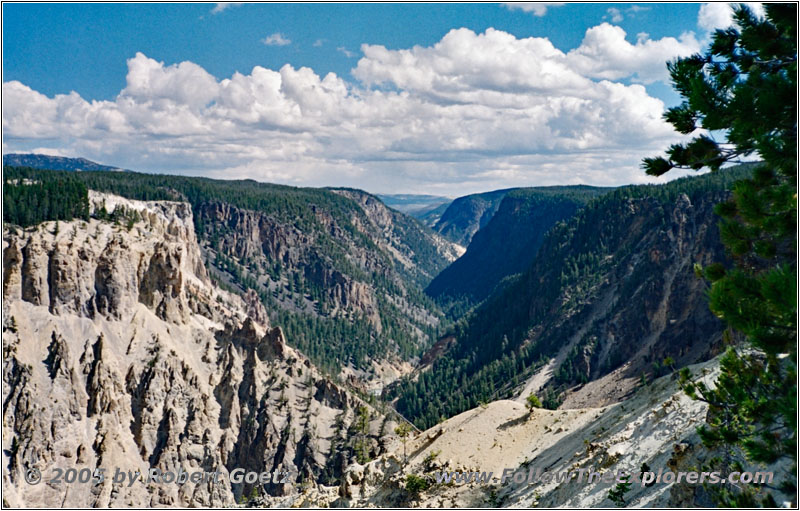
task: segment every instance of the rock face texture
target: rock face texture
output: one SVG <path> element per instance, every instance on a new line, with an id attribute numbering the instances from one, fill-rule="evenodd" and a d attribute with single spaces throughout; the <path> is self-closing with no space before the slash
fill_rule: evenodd
<path id="1" fill-rule="evenodd" d="M 283 198 L 276 194 L 267 206 L 241 201 L 239 205 L 216 198 L 200 201 L 194 207 L 200 246 L 212 279 L 241 294 L 249 292 L 268 307 L 271 320 L 285 327 L 291 344 L 308 355 L 317 366 L 368 391 L 379 390 L 407 372 L 416 355 L 433 342 L 433 334 L 442 317 L 440 310 L 422 294 L 424 287 L 433 277 L 461 254 L 463 250 L 411 218 L 388 208 L 377 198 L 365 192 L 349 189 L 325 189 L 296 200 L 300 212 L 293 216 L 277 206 Z M 323 339 L 337 335 L 338 343 L 328 343 Z"/>
<path id="2" fill-rule="evenodd" d="M 205 225 L 214 226 L 207 237 L 214 237 L 219 226 L 224 226 L 224 233 L 220 236 L 216 252 L 244 261 L 272 266 L 278 263 L 282 273 L 292 277 L 295 273 L 325 292 L 325 298 L 332 304 L 330 314 L 363 314 L 375 327 L 380 328 L 380 317 L 375 296 L 366 290 L 363 283 L 357 281 L 328 262 L 325 255 L 314 248 L 315 243 L 310 234 L 297 226 L 278 221 L 266 213 L 238 208 L 222 201 L 204 204 L 198 211 Z M 372 255 L 365 255 L 364 265 L 378 267 L 378 262 L 366 259 Z M 335 236 L 342 233 L 331 223 L 331 234 Z"/>
<path id="3" fill-rule="evenodd" d="M 692 202 L 686 194 L 679 194 L 674 204 L 660 205 L 649 199 L 624 201 L 609 213 L 616 223 L 614 230 L 621 234 L 617 247 L 599 266 L 603 270 L 565 289 L 559 297 L 561 315 L 553 322 L 544 321 L 540 342 L 561 345 L 550 366 L 557 382 L 568 385 L 587 384 L 568 392 L 561 408 L 576 408 L 609 404 L 619 401 L 639 383 L 643 373 L 649 377 L 660 376 L 659 364 L 668 356 L 680 367 L 712 358 L 718 351 L 724 325 L 708 309 L 705 294 L 706 283 L 694 274 L 694 264 L 706 265 L 726 258 L 720 242 L 713 207 L 724 198 L 724 194 L 708 194 Z M 535 301 L 530 308 L 544 316 L 552 305 Z M 591 286 L 591 291 L 580 295 L 580 286 Z M 542 392 L 529 387 L 528 392 Z"/>
<path id="4" fill-rule="evenodd" d="M 383 416 L 344 389 L 323 377 L 306 358 L 287 345 L 280 329 L 269 325 L 264 307 L 252 296 L 238 297 L 212 285 L 201 259 L 189 205 L 177 202 L 141 202 L 92 193 L 92 201 L 104 200 L 109 211 L 120 205 L 139 212 L 141 219 L 129 228 L 99 221 L 47 222 L 26 231 L 5 225 L 3 235 L 3 469 L 4 505 L 18 507 L 229 506 L 246 496 L 291 494 L 302 483 L 335 481 L 354 457 L 355 447 L 374 457 L 384 448 L 383 430 L 390 431 Z M 147 482 L 149 469 L 218 472 L 217 480 L 188 481 L 184 484 Z M 290 472 L 290 483 L 231 483 L 230 472 L 237 468 L 257 472 L 283 470 Z M 99 484 L 68 484 L 51 482 L 57 470 L 73 469 L 106 475 Z M 24 477 L 31 468 L 41 470 L 42 484 L 27 484 Z M 146 474 L 132 482 L 113 479 L 116 471 Z"/>
<path id="5" fill-rule="evenodd" d="M 444 267 L 440 262 L 445 261 L 448 265 L 464 253 L 463 247 L 448 241 L 434 232 L 422 229 L 407 217 L 388 208 L 376 197 L 360 190 L 348 189 L 334 189 L 333 192 L 353 200 L 363 212 L 367 222 L 362 221 L 357 215 L 353 215 L 351 220 L 358 230 L 364 234 L 372 237 L 380 248 L 391 255 L 411 278 L 424 281 L 435 277 Z"/>

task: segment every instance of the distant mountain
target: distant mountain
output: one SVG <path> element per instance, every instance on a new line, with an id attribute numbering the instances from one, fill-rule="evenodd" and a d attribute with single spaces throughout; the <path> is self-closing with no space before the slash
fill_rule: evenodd
<path id="1" fill-rule="evenodd" d="M 430 195 L 406 194 L 378 194 L 377 196 L 386 206 L 416 218 L 421 219 L 430 212 L 447 206 L 453 199 L 445 197 Z"/>
<path id="2" fill-rule="evenodd" d="M 100 164 L 83 158 L 73 158 L 54 156 L 39 154 L 14 154 L 3 155 L 3 165 L 23 167 L 29 167 L 39 169 L 75 171 L 125 171 L 126 169 Z"/>
<path id="3" fill-rule="evenodd" d="M 473 236 L 465 254 L 440 273 L 427 287 L 426 293 L 437 301 L 453 316 L 458 317 L 469 308 L 485 299 L 504 278 L 524 270 L 533 260 L 547 232 L 558 222 L 570 217 L 589 200 L 612 189 L 586 186 L 566 186 L 516 189 L 505 194 L 496 212 L 485 226 Z"/>
<path id="4" fill-rule="evenodd" d="M 506 194 L 516 188 L 510 188 L 460 197 L 452 201 L 446 209 L 431 227 L 446 238 L 463 246 L 467 246 L 476 232 L 482 227 L 487 224 L 498 208 Z"/>

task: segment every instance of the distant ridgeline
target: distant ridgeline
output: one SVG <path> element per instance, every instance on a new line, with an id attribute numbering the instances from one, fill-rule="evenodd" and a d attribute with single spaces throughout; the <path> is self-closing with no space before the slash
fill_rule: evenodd
<path id="1" fill-rule="evenodd" d="M 474 234 L 465 254 L 440 273 L 426 288 L 426 293 L 437 301 L 453 319 L 460 317 L 471 307 L 484 300 L 503 279 L 527 268 L 541 245 L 545 235 L 557 222 L 567 219 L 590 200 L 607 192 L 612 189 L 586 186 L 554 186 L 516 189 L 504 193 L 498 208 L 486 225 Z"/>
<path id="2" fill-rule="evenodd" d="M 564 390 L 597 379 L 628 363 L 626 375 L 632 377 L 660 375 L 665 369 L 658 364 L 669 356 L 680 366 L 710 357 L 724 326 L 707 310 L 704 282 L 693 274 L 693 263 L 707 264 L 725 258 L 713 206 L 726 198 L 733 182 L 748 176 L 754 166 L 749 164 L 711 174 L 680 179 L 666 184 L 621 187 L 594 199 L 568 219 L 557 223 L 542 239 L 537 254 L 522 273 L 496 285 L 483 303 L 453 327 L 454 344 L 425 370 L 391 387 L 388 397 L 397 399 L 396 409 L 422 429 L 485 402 L 510 396 L 536 369 L 549 362 L 562 348 L 565 356 L 540 396 L 546 407 L 558 407 Z M 517 239 L 511 231 L 492 225 L 493 236 L 511 246 Z M 482 282 L 471 290 L 478 299 L 491 285 Z M 548 206 L 549 221 L 566 210 Z M 481 264 L 478 259 L 468 271 L 474 276 Z M 443 275 L 458 267 L 454 263 Z M 480 230 L 474 242 L 481 242 Z M 519 218 L 510 223 L 520 225 Z"/>
<path id="3" fill-rule="evenodd" d="M 363 192 L 284 186 L 248 181 L 234 181 L 128 172 L 65 172 L 5 167 L 4 179 L 36 181 L 49 190 L 43 197 L 24 184 L 4 188 L 4 221 L 25 225 L 53 219 L 86 218 L 86 188 L 141 200 L 182 200 L 192 204 L 196 232 L 211 275 L 226 289 L 244 294 L 251 289 L 266 306 L 274 323 L 284 328 L 288 341 L 298 347 L 319 367 L 336 376 L 345 365 L 369 372 L 372 360 L 409 359 L 419 355 L 439 334 L 441 311 L 423 292 L 424 286 L 454 259 L 444 257 L 432 231 L 411 218 L 386 208 L 375 198 Z M 369 218 L 359 200 L 387 213 L 379 218 Z M 67 211 L 33 207 L 43 200 L 61 204 Z M 76 196 L 63 196 L 76 186 Z"/>
<path id="4" fill-rule="evenodd" d="M 80 171 L 121 171 L 125 170 L 115 167 L 101 164 L 82 158 L 73 158 L 35 154 L 5 154 L 3 157 L 3 165 L 26 167 L 51 170 Z"/>

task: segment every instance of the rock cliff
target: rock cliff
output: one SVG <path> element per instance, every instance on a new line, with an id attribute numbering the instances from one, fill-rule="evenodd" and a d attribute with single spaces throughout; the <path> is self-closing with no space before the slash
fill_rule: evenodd
<path id="1" fill-rule="evenodd" d="M 28 230 L 3 226 L 3 470 L 4 504 L 15 507 L 224 506 L 232 505 L 244 496 L 292 494 L 301 483 L 335 481 L 355 455 L 355 446 L 372 457 L 383 450 L 385 417 L 340 386 L 325 378 L 305 357 L 287 345 L 281 329 L 270 326 L 263 306 L 249 294 L 242 298 L 215 287 L 205 269 L 195 234 L 190 205 L 179 202 L 138 202 L 92 192 L 91 202 L 138 212 L 138 220 L 127 227 L 103 221 L 46 222 Z M 124 483 L 113 481 L 115 470 L 146 473 L 151 467 L 166 471 L 220 471 L 219 481 L 189 481 L 184 484 Z M 236 467 L 255 472 L 285 470 L 292 474 L 291 484 L 231 483 L 228 476 Z M 49 482 L 56 469 L 105 469 L 106 479 L 99 484 L 57 484 Z M 26 483 L 25 473 L 35 467 L 45 478 L 39 486 Z"/>

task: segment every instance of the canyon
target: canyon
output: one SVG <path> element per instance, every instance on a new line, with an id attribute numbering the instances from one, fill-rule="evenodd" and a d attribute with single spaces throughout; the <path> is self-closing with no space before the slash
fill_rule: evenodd
<path id="1" fill-rule="evenodd" d="M 202 190 L 198 181 L 124 173 L 76 173 L 88 186 L 85 217 L 3 227 L 3 480 L 5 505 L 62 507 L 219 506 L 412 507 L 609 506 L 610 484 L 574 489 L 567 483 L 541 485 L 485 484 L 443 485 L 432 483 L 436 471 L 566 470 L 577 467 L 632 470 L 642 465 L 690 469 L 708 460 L 695 429 L 707 419 L 706 404 L 689 399 L 678 386 L 676 367 L 689 367 L 710 383 L 718 370 L 723 328 L 704 303 L 704 283 L 694 275 L 694 266 L 724 258 L 713 208 L 733 180 L 749 171 L 746 167 L 729 173 L 681 180 L 659 187 L 632 187 L 610 190 L 568 187 L 502 191 L 502 200 L 465 248 L 362 191 L 350 189 L 307 189 L 221 182 Z M 220 472 L 221 480 L 166 484 L 104 480 L 100 484 L 69 486 L 48 481 L 53 469 L 83 469 L 145 474 L 150 470 Z M 671 484 L 631 489 L 625 503 L 640 506 L 708 505 L 710 497 L 703 488 Z M 248 482 L 229 477 L 234 470 L 292 474 L 288 481 Z M 14 181 L 13 186 L 30 186 L 62 175 L 49 170 Z M 42 485 L 27 485 L 25 477 L 32 468 L 46 476 Z M 529 395 L 539 395 L 545 407 L 526 410 Z M 460 313 L 451 305 L 468 292 Z M 410 487 L 409 474 L 428 482 Z"/>

